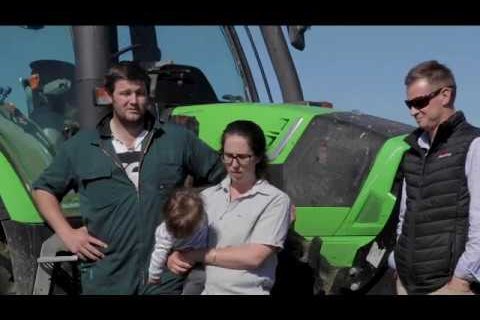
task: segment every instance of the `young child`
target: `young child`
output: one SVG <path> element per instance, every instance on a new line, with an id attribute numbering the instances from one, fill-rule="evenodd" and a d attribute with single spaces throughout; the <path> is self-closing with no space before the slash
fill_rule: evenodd
<path id="1" fill-rule="evenodd" d="M 179 250 L 188 248 L 191 249 L 205 247 L 207 239 L 207 222 L 202 199 L 200 195 L 192 189 L 186 188 L 182 188 L 173 192 L 167 201 L 164 208 L 165 220 L 157 228 L 155 234 L 155 245 L 151 257 L 149 268 L 148 283 L 160 283 L 160 277 L 164 270 L 168 255 L 172 249 Z"/>

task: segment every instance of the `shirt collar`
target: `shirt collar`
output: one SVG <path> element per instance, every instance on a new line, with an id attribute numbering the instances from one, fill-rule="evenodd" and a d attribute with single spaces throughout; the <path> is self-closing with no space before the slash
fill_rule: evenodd
<path id="1" fill-rule="evenodd" d="M 97 129 L 99 133 L 101 138 L 112 138 L 112 133 L 110 127 L 110 121 L 113 116 L 113 112 L 110 112 L 100 120 L 97 126 Z M 150 131 L 153 129 L 158 130 L 162 129 L 164 122 L 163 120 L 155 118 L 151 112 L 147 110 L 145 114 L 145 130 Z"/>
<path id="2" fill-rule="evenodd" d="M 463 123 L 466 121 L 464 115 L 462 111 L 454 111 L 456 112 L 445 121 L 439 125 L 436 135 L 435 140 L 444 139 L 452 134 L 453 131 Z M 418 128 L 405 138 L 405 141 L 414 147 L 416 141 L 418 145 L 421 148 L 429 150 L 431 146 L 431 142 L 428 134 L 421 128 Z"/>
<path id="3" fill-rule="evenodd" d="M 135 139 L 134 145 L 133 148 L 128 149 L 125 144 L 114 136 L 112 134 L 112 142 L 114 143 L 114 147 L 115 145 L 122 146 L 117 149 L 116 147 L 116 150 L 126 150 L 130 151 L 133 150 L 137 151 L 141 151 L 141 146 L 143 142 L 143 141 L 149 132 L 150 131 L 148 131 L 144 129 Z"/>
<path id="4" fill-rule="evenodd" d="M 252 188 L 242 195 L 242 198 L 249 196 L 254 195 L 258 193 L 266 195 L 270 195 L 270 190 L 268 182 L 264 179 L 258 179 Z M 226 193 L 229 194 L 231 182 L 231 178 L 227 175 L 217 186 L 216 190 L 219 191 L 221 190 Z"/>
<path id="5" fill-rule="evenodd" d="M 417 141 L 418 145 L 423 149 L 429 150 L 430 148 L 430 138 L 427 132 L 424 131 L 418 138 Z"/>

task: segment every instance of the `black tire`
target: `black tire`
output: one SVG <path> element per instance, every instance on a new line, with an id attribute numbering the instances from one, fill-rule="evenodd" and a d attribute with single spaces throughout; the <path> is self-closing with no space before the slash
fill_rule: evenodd
<path id="1" fill-rule="evenodd" d="M 12 270 L 12 266 L 9 253 L 7 244 L 0 240 L 0 295 L 15 294 L 15 287 L 13 274 Z"/>

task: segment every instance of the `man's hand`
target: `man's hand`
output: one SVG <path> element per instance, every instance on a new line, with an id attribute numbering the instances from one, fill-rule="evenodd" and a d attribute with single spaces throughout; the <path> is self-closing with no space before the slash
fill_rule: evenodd
<path id="1" fill-rule="evenodd" d="M 452 291 L 461 292 L 471 292 L 470 285 L 471 284 L 467 281 L 460 278 L 458 278 L 454 276 L 447 284 L 448 289 Z"/>
<path id="2" fill-rule="evenodd" d="M 174 251 L 173 253 L 169 255 L 167 262 L 167 266 L 173 273 L 178 275 L 183 274 L 188 271 L 192 268 L 194 263 L 191 261 L 189 262 L 188 260 L 182 252 L 178 251 Z"/>
<path id="3" fill-rule="evenodd" d="M 72 229 L 69 233 L 64 235 L 60 235 L 60 237 L 68 249 L 73 253 L 78 255 L 80 259 L 85 260 L 91 260 L 96 261 L 104 257 L 104 254 L 97 249 L 97 247 L 107 248 L 107 244 L 92 236 L 88 234 L 87 228 L 85 226 L 77 229 Z"/>
<path id="4" fill-rule="evenodd" d="M 296 220 L 296 207 L 293 203 L 290 208 L 290 224 L 294 224 Z"/>
<path id="5" fill-rule="evenodd" d="M 453 278 L 444 286 L 438 290 L 432 293 L 432 294 L 437 295 L 469 295 L 473 294 L 473 293 L 470 288 L 470 283 L 467 281 L 460 278 L 455 277 L 451 277 Z"/>

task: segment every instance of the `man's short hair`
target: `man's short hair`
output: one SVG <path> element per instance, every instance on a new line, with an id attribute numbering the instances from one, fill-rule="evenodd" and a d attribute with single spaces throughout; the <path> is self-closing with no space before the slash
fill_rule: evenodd
<path id="1" fill-rule="evenodd" d="M 456 84 L 454 76 L 451 70 L 446 66 L 442 64 L 435 60 L 430 60 L 422 62 L 411 68 L 407 75 L 406 75 L 404 83 L 408 87 L 413 83 L 421 79 L 426 79 L 430 85 L 440 88 L 441 87 L 452 87 L 452 101 L 454 101 L 456 93 Z"/>
<path id="2" fill-rule="evenodd" d="M 145 83 L 145 85 L 148 95 L 150 88 L 150 78 L 147 73 L 137 62 L 131 61 L 122 61 L 113 65 L 112 65 L 106 74 L 104 84 L 105 88 L 109 94 L 113 94 L 116 82 L 120 80 L 137 81 Z"/>

